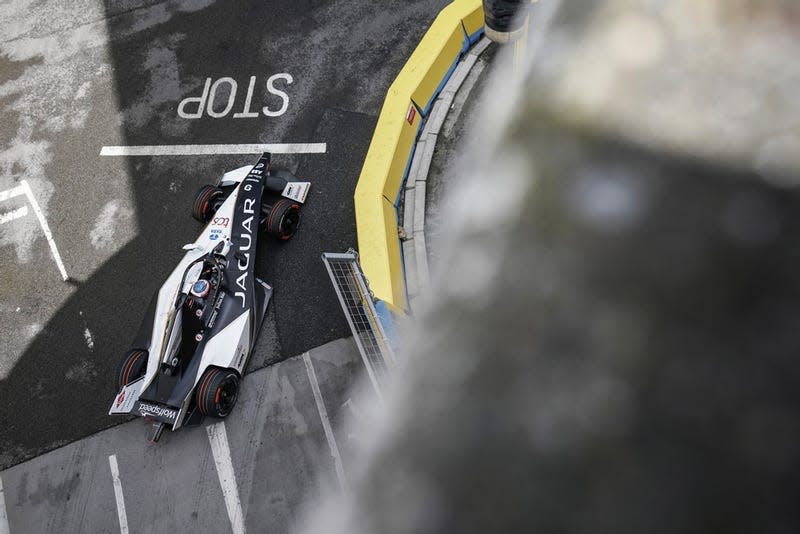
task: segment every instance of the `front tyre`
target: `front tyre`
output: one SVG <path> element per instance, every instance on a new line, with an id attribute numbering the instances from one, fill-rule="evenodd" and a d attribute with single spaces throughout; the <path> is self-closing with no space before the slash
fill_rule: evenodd
<path id="1" fill-rule="evenodd" d="M 284 198 L 277 201 L 269 208 L 262 222 L 263 229 L 269 234 L 281 240 L 289 240 L 296 232 L 300 223 L 300 205 L 297 203 Z"/>
<path id="2" fill-rule="evenodd" d="M 215 368 L 209 368 L 204 373 L 198 385 L 195 395 L 196 405 L 201 414 L 223 419 L 230 413 L 234 406 L 238 397 L 239 377 L 237 373 L 231 370 Z"/>
<path id="3" fill-rule="evenodd" d="M 147 352 L 140 349 L 131 349 L 122 361 L 117 374 L 117 389 L 118 391 L 130 383 L 141 377 L 145 374 L 147 366 Z"/>
<path id="4" fill-rule="evenodd" d="M 196 194 L 192 209 L 192 217 L 202 223 L 207 223 L 212 217 L 219 205 L 223 195 L 223 191 L 218 187 L 209 185 L 205 185 L 200 188 Z"/>

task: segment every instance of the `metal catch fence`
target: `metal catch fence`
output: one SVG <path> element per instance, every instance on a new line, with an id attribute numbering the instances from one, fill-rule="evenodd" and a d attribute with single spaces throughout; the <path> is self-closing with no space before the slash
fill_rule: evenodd
<path id="1" fill-rule="evenodd" d="M 374 301 L 365 278 L 359 266 L 357 253 L 351 249 L 345 253 L 324 253 L 322 257 L 365 365 L 370 379 L 379 397 L 388 371 L 394 366 L 395 357 L 375 307 Z"/>

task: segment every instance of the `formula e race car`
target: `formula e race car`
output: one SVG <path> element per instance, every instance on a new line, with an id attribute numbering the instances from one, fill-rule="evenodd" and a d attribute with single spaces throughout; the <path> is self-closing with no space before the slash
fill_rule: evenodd
<path id="1" fill-rule="evenodd" d="M 186 254 L 154 297 L 133 344 L 120 366 L 117 377 L 118 392 L 109 414 L 133 414 L 152 420 L 150 440 L 157 441 L 165 427 L 175 430 L 182 426 L 201 423 L 204 416 L 223 418 L 230 413 L 237 399 L 240 381 L 272 294 L 272 287 L 255 276 L 254 268 L 259 231 L 287 241 L 297 231 L 300 221 L 300 206 L 306 198 L 311 183 L 296 181 L 289 171 L 270 170 L 270 153 L 264 153 L 256 165 L 243 167 L 225 174 L 216 186 L 206 185 L 198 191 L 192 209 L 192 217 L 207 225 L 196 242 L 184 246 Z"/>

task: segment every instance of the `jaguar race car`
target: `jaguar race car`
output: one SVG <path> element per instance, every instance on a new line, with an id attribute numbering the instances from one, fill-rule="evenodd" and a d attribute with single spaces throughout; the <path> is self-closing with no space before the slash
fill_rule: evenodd
<path id="1" fill-rule="evenodd" d="M 204 416 L 222 418 L 230 413 L 237 399 L 240 381 L 271 297 L 272 287 L 255 276 L 254 265 L 260 231 L 282 240 L 291 239 L 300 224 L 300 206 L 305 200 L 311 183 L 297 181 L 288 171 L 270 170 L 270 153 L 264 153 L 256 165 L 243 167 L 225 174 L 216 186 L 203 186 L 197 193 L 192 209 L 193 217 L 206 225 L 199 238 L 183 248 L 188 251 L 154 297 L 131 349 L 121 363 L 117 376 L 118 392 L 109 414 L 133 414 L 152 420 L 150 440 L 157 441 L 165 427 L 175 430 L 182 426 L 200 423 Z"/>

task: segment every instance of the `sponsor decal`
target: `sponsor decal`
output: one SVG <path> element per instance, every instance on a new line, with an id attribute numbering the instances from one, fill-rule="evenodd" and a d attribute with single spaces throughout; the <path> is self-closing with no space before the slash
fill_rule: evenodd
<path id="1" fill-rule="evenodd" d="M 407 112 L 406 120 L 409 124 L 413 125 L 417 113 L 414 104 L 412 103 L 409 107 L 408 111 Z"/>
<path id="2" fill-rule="evenodd" d="M 310 182 L 288 182 L 282 193 L 282 196 L 301 203 L 305 203 L 311 184 Z"/>
<path id="3" fill-rule="evenodd" d="M 241 368 L 246 351 L 242 349 L 244 348 L 240 345 L 238 346 L 237 347 L 236 352 L 239 352 L 239 355 L 235 365 L 236 368 Z"/>
<path id="4" fill-rule="evenodd" d="M 261 178 L 256 176 L 263 174 L 265 165 L 262 160 L 250 172 L 240 187 L 246 196 L 242 201 L 242 214 L 243 218 L 240 222 L 240 233 L 237 241 L 236 266 L 240 274 L 236 279 L 235 283 L 242 291 L 234 291 L 234 297 L 241 299 L 242 309 L 246 308 L 247 281 L 249 274 L 250 261 L 253 242 L 253 231 L 257 226 L 258 220 L 254 218 L 257 199 L 252 185 L 260 183 Z"/>
<path id="5" fill-rule="evenodd" d="M 215 322 L 222 304 L 222 302 L 225 296 L 225 293 L 220 292 L 214 305 L 213 310 L 208 322 L 208 328 L 211 329 Z"/>
<path id="6" fill-rule="evenodd" d="M 212 225 L 217 226 L 227 227 L 230 223 L 230 219 L 227 217 L 215 217 L 212 221 Z"/>
<path id="7" fill-rule="evenodd" d="M 140 402 L 138 408 L 140 416 L 151 416 L 169 419 L 170 420 L 175 420 L 177 416 L 177 411 L 171 408 L 150 404 Z"/>
<path id="8" fill-rule="evenodd" d="M 110 409 L 109 414 L 126 413 L 130 413 L 136 402 L 144 379 L 140 378 L 125 386 L 118 394 L 115 398 Z"/>

